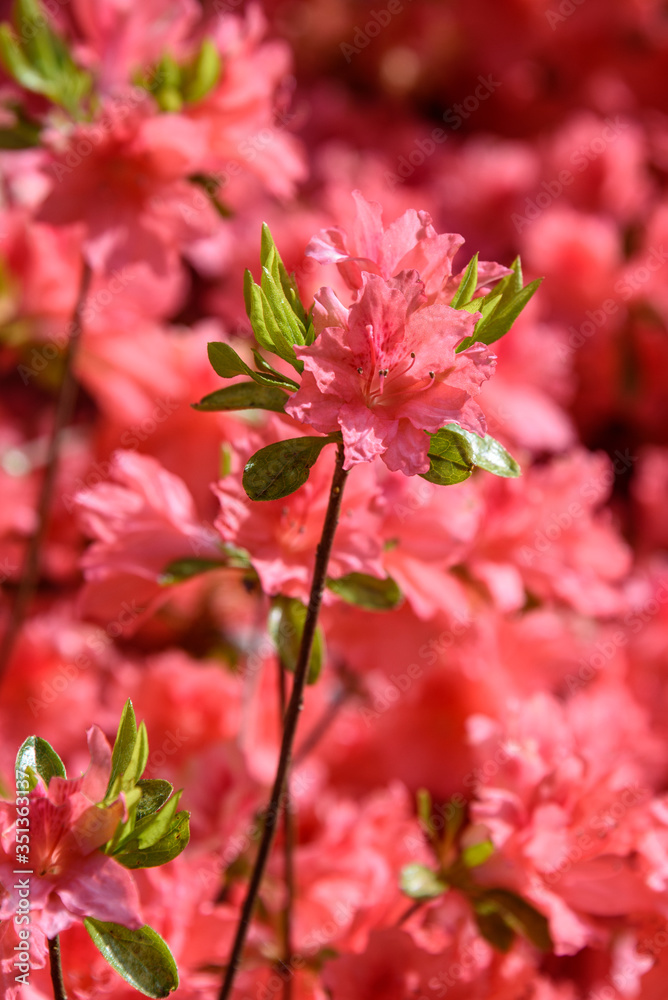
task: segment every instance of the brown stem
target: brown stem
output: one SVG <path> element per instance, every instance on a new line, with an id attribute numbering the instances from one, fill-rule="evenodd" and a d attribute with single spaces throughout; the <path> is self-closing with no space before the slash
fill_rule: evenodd
<path id="1" fill-rule="evenodd" d="M 48 446 L 45 471 L 38 500 L 36 515 L 37 526 L 28 544 L 21 576 L 14 602 L 0 648 L 0 683 L 9 664 L 15 644 L 29 610 L 31 601 L 38 582 L 40 553 L 47 532 L 52 499 L 59 463 L 61 433 L 72 417 L 76 400 L 77 386 L 73 370 L 80 343 L 82 323 L 82 314 L 91 279 L 91 268 L 85 261 L 82 268 L 79 291 L 73 315 L 68 344 L 64 357 L 64 372 L 55 411 L 53 426 Z"/>
<path id="2" fill-rule="evenodd" d="M 48 939 L 49 960 L 50 964 L 50 971 L 55 1000 L 68 1000 L 63 977 L 59 937 L 57 935 L 52 939 Z"/>
<path id="3" fill-rule="evenodd" d="M 278 764 L 269 804 L 265 817 L 263 833 L 240 919 L 234 943 L 218 1000 L 228 1000 L 234 981 L 276 828 L 286 775 L 289 767 L 293 744 L 303 699 L 303 695 L 322 598 L 326 581 L 328 564 L 340 511 L 343 491 L 347 475 L 343 467 L 343 445 L 339 443 L 335 469 L 321 538 L 317 550 L 309 600 L 289 704 L 285 715 L 283 735 Z"/>
<path id="4" fill-rule="evenodd" d="M 425 900 L 416 900 L 411 904 L 398 920 L 396 924 L 397 928 L 401 926 L 416 912 L 425 904 Z"/>
<path id="5" fill-rule="evenodd" d="M 292 917 L 295 894 L 294 859 L 295 829 L 292 803 L 289 797 L 289 768 L 284 785 L 285 799 L 285 807 L 283 811 L 283 834 L 284 878 L 286 897 L 283 914 L 282 929 L 283 940 L 282 945 L 282 962 L 288 973 L 283 982 L 283 1000 L 292 1000 L 292 983 L 291 966 L 293 950 L 292 945 Z M 279 660 L 279 699 L 280 721 L 282 727 L 285 716 L 287 699 L 285 666 Z"/>

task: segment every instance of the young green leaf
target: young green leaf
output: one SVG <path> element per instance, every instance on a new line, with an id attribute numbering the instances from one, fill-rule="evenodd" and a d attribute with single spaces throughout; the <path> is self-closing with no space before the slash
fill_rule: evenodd
<path id="1" fill-rule="evenodd" d="M 203 40 L 199 50 L 190 64 L 182 68 L 182 90 L 183 98 L 186 103 L 194 103 L 203 99 L 216 85 L 220 79 L 222 64 L 217 47 L 213 39 L 208 37 Z"/>
<path id="2" fill-rule="evenodd" d="M 131 700 L 127 699 L 122 713 L 112 754 L 112 763 L 111 772 L 104 801 L 107 803 L 114 800 L 119 794 L 121 787 L 121 779 L 132 759 L 137 737 L 136 719 Z"/>
<path id="3" fill-rule="evenodd" d="M 199 403 L 191 404 L 193 409 L 200 411 L 221 411 L 255 409 L 263 409 L 276 412 L 284 412 L 284 408 L 289 396 L 279 387 L 258 384 L 252 382 L 235 384 L 213 392 L 202 398 Z"/>
<path id="4" fill-rule="evenodd" d="M 307 609 L 299 600 L 282 596 L 273 599 L 268 619 L 268 629 L 270 637 L 276 647 L 280 661 L 286 670 L 293 673 L 296 669 L 302 638 Z M 318 627 L 315 633 L 307 676 L 307 684 L 314 684 L 320 675 L 324 658 L 324 640 L 322 629 Z"/>
<path id="5" fill-rule="evenodd" d="M 448 885 L 437 874 L 425 865 L 418 863 L 411 863 L 402 868 L 400 878 L 400 889 L 412 899 L 423 900 L 435 898 L 445 893 L 448 889 Z"/>
<path id="6" fill-rule="evenodd" d="M 373 611 L 384 611 L 393 610 L 401 604 L 403 596 L 395 581 L 391 578 L 380 579 L 366 574 L 354 572 L 338 578 L 327 580 L 327 587 L 348 603 Z"/>
<path id="7" fill-rule="evenodd" d="M 461 307 L 471 311 L 478 311 L 482 314 L 476 325 L 473 335 L 463 340 L 457 347 L 457 352 L 461 352 L 476 342 L 491 344 L 505 335 L 540 285 L 543 279 L 537 279 L 526 286 L 522 287 L 523 278 L 520 259 L 518 257 L 512 264 L 512 273 L 499 281 L 488 295 L 482 298 L 474 299 Z"/>
<path id="8" fill-rule="evenodd" d="M 48 786 L 50 779 L 55 776 L 66 778 L 66 772 L 62 761 L 56 752 L 46 740 L 36 736 L 31 736 L 26 739 L 19 749 L 15 764 L 15 772 L 18 780 L 26 776 L 30 784 L 31 790 L 38 784 L 36 775 L 41 776 L 46 786 Z"/>
<path id="9" fill-rule="evenodd" d="M 484 908 L 480 909 L 477 903 L 474 907 L 474 917 L 479 930 L 483 938 L 504 954 L 508 952 L 515 938 L 515 934 L 498 912 Z"/>
<path id="10" fill-rule="evenodd" d="M 125 792 L 130 791 L 136 784 L 146 766 L 149 751 L 148 746 L 148 737 L 145 724 L 142 720 L 138 728 L 136 739 L 132 754 L 128 764 L 121 777 L 121 789 Z"/>
<path id="11" fill-rule="evenodd" d="M 457 424 L 448 424 L 439 433 L 446 431 L 458 437 L 468 445 L 471 460 L 474 465 L 501 477 L 514 478 L 521 475 L 520 467 L 516 461 L 496 439 L 489 435 L 482 437 L 475 433 L 464 429 Z"/>
<path id="12" fill-rule="evenodd" d="M 158 811 L 169 798 L 173 791 L 173 787 L 169 781 L 162 779 L 141 779 L 137 781 L 137 786 L 141 792 L 141 798 L 137 806 L 136 815 L 137 821 Z"/>
<path id="13" fill-rule="evenodd" d="M 483 913 L 497 913 L 511 929 L 523 936 L 542 951 L 550 951 L 553 947 L 547 919 L 534 907 L 527 901 L 518 895 L 506 889 L 486 889 L 483 895 L 476 903 L 476 911 Z"/>
<path id="14" fill-rule="evenodd" d="M 189 818 L 190 814 L 186 811 L 180 811 L 174 816 L 170 825 L 161 838 L 146 848 L 138 848 L 136 840 L 131 840 L 122 848 L 118 852 L 114 852 L 115 859 L 125 867 L 131 869 L 158 867 L 168 863 L 180 854 L 188 844 L 190 835 L 189 824 Z"/>
<path id="15" fill-rule="evenodd" d="M 148 924 L 135 930 L 113 923 L 85 917 L 84 924 L 93 942 L 108 963 L 135 989 L 151 998 L 165 998 L 178 987 L 179 981 L 177 968 L 172 955 L 165 941 Z"/>
<path id="16" fill-rule="evenodd" d="M 266 501 L 280 499 L 293 493 L 307 481 L 311 468 L 315 463 L 323 447 L 332 442 L 331 437 L 302 437 L 279 442 L 262 448 L 251 457 L 243 472 L 243 486 L 250 499 L 258 501 Z"/>
<path id="17" fill-rule="evenodd" d="M 476 253 L 467 267 L 456 293 L 451 302 L 451 308 L 459 309 L 470 302 L 477 288 L 478 272 L 478 253 Z"/>
<path id="18" fill-rule="evenodd" d="M 471 448 L 468 442 L 448 428 L 444 428 L 431 435 L 431 440 L 428 456 L 430 460 L 430 468 L 427 473 L 421 474 L 424 479 L 437 485 L 454 485 L 467 479 L 472 473 L 474 465 L 472 458 Z"/>
<path id="19" fill-rule="evenodd" d="M 492 855 L 495 849 L 493 843 L 489 840 L 484 840 L 477 843 L 464 847 L 461 854 L 461 858 L 464 865 L 468 868 L 478 867 L 486 862 Z"/>
<path id="20" fill-rule="evenodd" d="M 228 560 L 221 558 L 220 560 L 199 558 L 192 558 L 175 559 L 164 568 L 159 578 L 159 583 L 163 586 L 171 586 L 192 578 L 205 572 L 216 570 L 229 565 Z"/>
<path id="21" fill-rule="evenodd" d="M 307 327 L 307 316 L 301 301 L 293 274 L 289 275 L 284 265 L 267 224 L 263 222 L 261 236 L 261 264 L 271 272 L 277 284 L 281 285 L 285 297 L 293 312 L 303 327 Z"/>

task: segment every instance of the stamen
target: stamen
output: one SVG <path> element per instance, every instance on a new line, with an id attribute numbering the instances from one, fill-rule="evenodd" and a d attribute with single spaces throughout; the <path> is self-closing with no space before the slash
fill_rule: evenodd
<path id="1" fill-rule="evenodd" d="M 357 370 L 358 374 L 363 375 L 363 369 L 362 367 L 358 367 Z"/>
<path id="2" fill-rule="evenodd" d="M 435 373 L 432 371 L 431 371 L 428 373 L 430 378 L 433 379 L 435 378 Z"/>

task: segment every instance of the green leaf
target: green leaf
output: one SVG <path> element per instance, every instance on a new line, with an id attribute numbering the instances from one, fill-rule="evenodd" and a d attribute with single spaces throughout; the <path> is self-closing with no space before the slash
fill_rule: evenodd
<path id="1" fill-rule="evenodd" d="M 222 64 L 218 50 L 212 38 L 204 38 L 199 51 L 192 62 L 182 70 L 182 91 L 185 102 L 194 103 L 203 99 L 216 85 L 220 79 Z"/>
<path id="2" fill-rule="evenodd" d="M 249 316 L 254 333 L 259 344 L 268 351 L 281 357 L 299 372 L 303 372 L 303 362 L 296 357 L 292 345 L 297 342 L 293 338 L 293 332 L 287 315 L 293 315 L 289 309 L 284 308 L 284 304 L 278 291 L 267 271 L 263 269 L 262 287 L 252 282 L 248 288 L 250 307 Z"/>
<path id="3" fill-rule="evenodd" d="M 136 841 L 130 840 L 126 846 L 114 854 L 115 859 L 125 867 L 131 869 L 145 868 L 162 866 L 175 858 L 184 850 L 188 843 L 190 834 L 189 825 L 189 812 L 180 810 L 173 818 L 169 827 L 163 836 L 154 843 L 143 849 L 138 848 Z"/>
<path id="4" fill-rule="evenodd" d="M 515 938 L 515 934 L 502 917 L 496 911 L 480 910 L 477 905 L 473 908 L 475 920 L 482 937 L 500 951 L 504 953 L 508 952 Z"/>
<path id="5" fill-rule="evenodd" d="M 303 327 L 307 327 L 307 316 L 300 298 L 294 275 L 289 275 L 284 265 L 267 224 L 263 222 L 261 236 L 261 266 L 269 268 L 277 284 L 281 285 L 285 297 L 293 312 Z"/>
<path id="6" fill-rule="evenodd" d="M 449 887 L 437 874 L 425 865 L 418 863 L 412 863 L 402 868 L 400 878 L 400 889 L 411 898 L 419 900 L 435 898 L 445 893 Z"/>
<path id="7" fill-rule="evenodd" d="M 553 946 L 550 934 L 548 921 L 539 911 L 523 898 L 509 890 L 501 889 L 491 889 L 485 891 L 481 899 L 477 900 L 475 906 L 476 911 L 485 914 L 497 913 L 512 930 L 522 935 L 539 949 L 543 951 L 550 951 Z"/>
<path id="8" fill-rule="evenodd" d="M 456 293 L 451 302 L 451 308 L 461 309 L 465 304 L 470 302 L 477 288 L 478 272 L 478 254 L 477 252 L 467 267 Z"/>
<path id="9" fill-rule="evenodd" d="M 471 311 L 480 311 L 482 315 L 475 327 L 473 335 L 463 340 L 456 349 L 458 353 L 466 349 L 476 342 L 487 344 L 493 343 L 505 335 L 540 285 L 543 279 L 537 279 L 522 288 L 523 278 L 521 264 L 519 257 L 513 262 L 512 272 L 495 285 L 494 289 L 485 297 L 472 300 L 461 307 Z"/>
<path id="10" fill-rule="evenodd" d="M 421 788 L 416 791 L 417 814 L 423 829 L 431 832 L 432 826 L 432 822 L 431 818 L 432 812 L 432 800 L 431 795 L 427 789 Z"/>
<path id="11" fill-rule="evenodd" d="M 85 917 L 84 924 L 92 940 L 107 962 L 133 987 L 150 998 L 165 998 L 178 987 L 179 981 L 177 968 L 172 955 L 167 945 L 157 932 L 147 925 L 135 930 L 116 924 Z"/>
<path id="12" fill-rule="evenodd" d="M 122 777 L 131 762 L 137 738 L 137 732 L 136 719 L 131 700 L 127 699 L 122 713 L 112 754 L 112 764 L 110 777 L 104 801 L 108 803 L 116 799 L 120 791 Z"/>
<path id="13" fill-rule="evenodd" d="M 263 223 L 261 241 L 261 284 L 257 285 L 247 270 L 244 280 L 244 296 L 247 310 L 256 339 L 263 348 L 283 358 L 299 372 L 303 372 L 303 363 L 294 353 L 294 346 L 306 345 L 310 326 L 293 277 L 289 275 L 281 259 L 268 227 Z"/>
<path id="14" fill-rule="evenodd" d="M 92 85 L 92 76 L 75 65 L 64 41 L 52 29 L 39 3 L 34 0 L 16 0 L 13 17 L 18 29 L 18 35 L 8 23 L 0 25 L 0 55 L 9 74 L 26 89 L 44 96 L 53 102 L 61 105 L 74 115 L 78 111 L 79 102 L 90 92 Z"/>
<path id="15" fill-rule="evenodd" d="M 327 579 L 327 587 L 348 603 L 373 611 L 384 611 L 393 610 L 401 604 L 403 596 L 395 581 L 391 578 L 380 579 L 366 574 L 354 572 L 336 579 Z"/>
<path id="16" fill-rule="evenodd" d="M 137 839 L 139 850 L 151 847 L 163 838 L 172 825 L 183 792 L 179 791 L 170 798 L 159 812 L 146 817 L 136 824 L 133 834 L 132 839 Z"/>
<path id="17" fill-rule="evenodd" d="M 128 764 L 121 777 L 121 789 L 126 792 L 134 788 L 145 768 L 148 760 L 148 738 L 145 724 L 142 720 L 137 730 L 137 735 L 132 755 Z"/>
<path id="18" fill-rule="evenodd" d="M 484 840 L 466 847 L 462 850 L 461 859 L 464 864 L 467 868 L 471 868 L 479 866 L 485 863 L 492 855 L 495 849 L 493 843 L 489 840 Z"/>
<path id="19" fill-rule="evenodd" d="M 467 440 L 463 438 L 448 427 L 440 430 L 431 436 L 428 456 L 430 460 L 430 467 L 427 473 L 421 474 L 424 479 L 437 485 L 454 485 L 467 479 L 472 473 L 474 465 L 472 458 L 471 447 Z"/>
<path id="20" fill-rule="evenodd" d="M 331 437 L 302 437 L 279 442 L 262 448 L 251 457 L 243 472 L 243 485 L 247 495 L 254 501 L 268 501 L 283 498 L 294 492 L 307 481 L 311 467 L 315 464 L 323 447 L 333 442 Z"/>
<path id="21" fill-rule="evenodd" d="M 279 412 L 284 412 L 285 404 L 290 397 L 279 387 L 267 386 L 251 382 L 235 384 L 213 392 L 205 396 L 199 403 L 191 404 L 193 409 L 200 411 L 246 410 L 256 408 Z"/>
<path id="22" fill-rule="evenodd" d="M 51 778 L 55 776 L 66 778 L 66 772 L 62 761 L 56 752 L 46 740 L 36 736 L 30 736 L 23 742 L 18 752 L 15 765 L 15 771 L 18 779 L 24 776 L 28 778 L 31 791 L 38 783 L 36 775 L 41 776 L 47 788 Z"/>
<path id="23" fill-rule="evenodd" d="M 138 821 L 147 816 L 157 812 L 168 799 L 173 792 L 173 787 L 169 781 L 162 779 L 141 779 L 137 781 L 137 786 L 141 792 L 141 798 L 137 806 L 136 815 L 136 820 Z"/>
<path id="24" fill-rule="evenodd" d="M 299 384 L 281 373 L 271 366 L 258 349 L 253 347 L 252 351 L 255 359 L 258 372 L 280 385 L 292 387 L 292 391 L 299 389 Z"/>
<path id="25" fill-rule="evenodd" d="M 475 433 L 464 429 L 457 424 L 448 424 L 442 429 L 457 436 L 468 444 L 471 459 L 474 465 L 501 477 L 512 478 L 521 476 L 521 469 L 516 461 L 496 439 L 489 435 L 482 437 Z"/>
<path id="26" fill-rule="evenodd" d="M 192 558 L 175 559 L 165 567 L 159 577 L 159 583 L 163 586 L 171 586 L 177 584 L 208 571 L 219 569 L 228 565 L 227 561 L 221 558 L 220 560 L 199 558 Z"/>
<path id="27" fill-rule="evenodd" d="M 209 360 L 216 373 L 225 378 L 233 378 L 239 375 L 249 376 L 255 383 L 272 387 L 283 384 L 292 393 L 299 385 L 288 378 L 282 383 L 278 383 L 275 376 L 253 371 L 239 356 L 234 349 L 227 344 L 220 342 L 212 342 L 207 345 Z"/>
<path id="28" fill-rule="evenodd" d="M 273 599 L 268 621 L 268 630 L 282 664 L 287 671 L 294 673 L 297 664 L 307 612 L 306 607 L 297 599 L 280 596 Z M 324 658 L 324 636 L 319 626 L 315 632 L 307 676 L 307 684 L 314 684 L 320 675 Z"/>

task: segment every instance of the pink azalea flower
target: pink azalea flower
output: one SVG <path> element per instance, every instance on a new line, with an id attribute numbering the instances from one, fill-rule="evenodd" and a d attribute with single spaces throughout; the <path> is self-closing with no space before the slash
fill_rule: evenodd
<path id="1" fill-rule="evenodd" d="M 345 448 L 345 469 L 380 455 L 389 469 L 411 475 L 429 471 L 429 439 L 423 431 L 435 432 L 451 420 L 478 434 L 485 434 L 484 413 L 472 399 L 492 372 L 496 357 L 485 345 L 477 344 L 456 355 L 455 348 L 464 337 L 471 336 L 478 316 L 440 304 L 427 304 L 423 283 L 414 269 L 389 280 L 367 273 L 359 299 L 347 310 L 327 288 L 320 291 L 314 315 L 319 334 L 313 346 L 294 349 L 306 366 L 301 386 L 286 406 L 286 413 L 326 434 L 341 430 Z"/>
<path id="2" fill-rule="evenodd" d="M 122 797 L 107 806 L 99 805 L 105 793 L 111 768 L 111 749 L 102 731 L 94 725 L 87 733 L 91 762 L 86 773 L 75 779 L 52 777 L 47 788 L 41 780 L 28 796 L 30 842 L 28 874 L 31 923 L 37 926 L 49 939 L 87 916 L 136 928 L 143 925 L 136 885 L 129 871 L 99 850 L 113 835 L 126 810 Z M 14 803 L 1 803 L 0 808 L 1 833 L 0 842 L 0 920 L 11 920 L 19 910 L 20 890 L 15 873 L 17 852 L 17 812 Z"/>
<path id="3" fill-rule="evenodd" d="M 452 275 L 453 258 L 464 242 L 464 238 L 456 234 L 437 234 L 428 212 L 409 209 L 385 230 L 382 223 L 382 208 L 380 204 L 366 200 L 359 190 L 352 193 L 358 211 L 350 237 L 339 226 L 324 230 L 310 241 L 305 252 L 323 264 L 335 263 L 351 289 L 360 290 L 363 285 L 363 272 L 378 274 L 387 279 L 405 270 L 416 269 L 424 282 L 426 295 L 432 300 L 437 296 L 443 301 L 451 301 L 463 274 Z M 478 289 L 510 273 L 509 269 L 492 262 L 480 262 Z"/>
<path id="4" fill-rule="evenodd" d="M 81 563 L 87 582 L 81 597 L 88 613 L 102 617 L 116 616 L 123 601 L 130 600 L 135 624 L 140 614 L 166 598 L 169 592 L 161 586 L 160 578 L 168 564 L 177 559 L 193 557 L 218 558 L 222 554 L 214 532 L 198 521 L 192 497 L 183 481 L 163 468 L 154 458 L 131 451 L 117 451 L 112 458 L 111 475 L 113 482 L 107 481 L 77 493 L 75 501 L 85 532 L 96 539 L 83 556 Z M 138 600 L 144 607 L 135 608 Z"/>
<path id="5" fill-rule="evenodd" d="M 158 114 L 150 98 L 138 90 L 127 90 L 116 100 L 106 100 L 102 115 L 93 123 L 78 124 L 66 137 L 54 131 L 48 137 L 52 156 L 44 163 L 44 171 L 55 183 L 40 208 L 40 219 L 55 225 L 84 225 L 84 253 L 95 270 L 108 272 L 142 260 L 157 274 L 170 280 L 177 265 L 177 253 L 183 244 L 211 233 L 217 226 L 216 212 L 188 178 L 201 169 L 207 148 L 197 126 L 179 114 Z"/>

